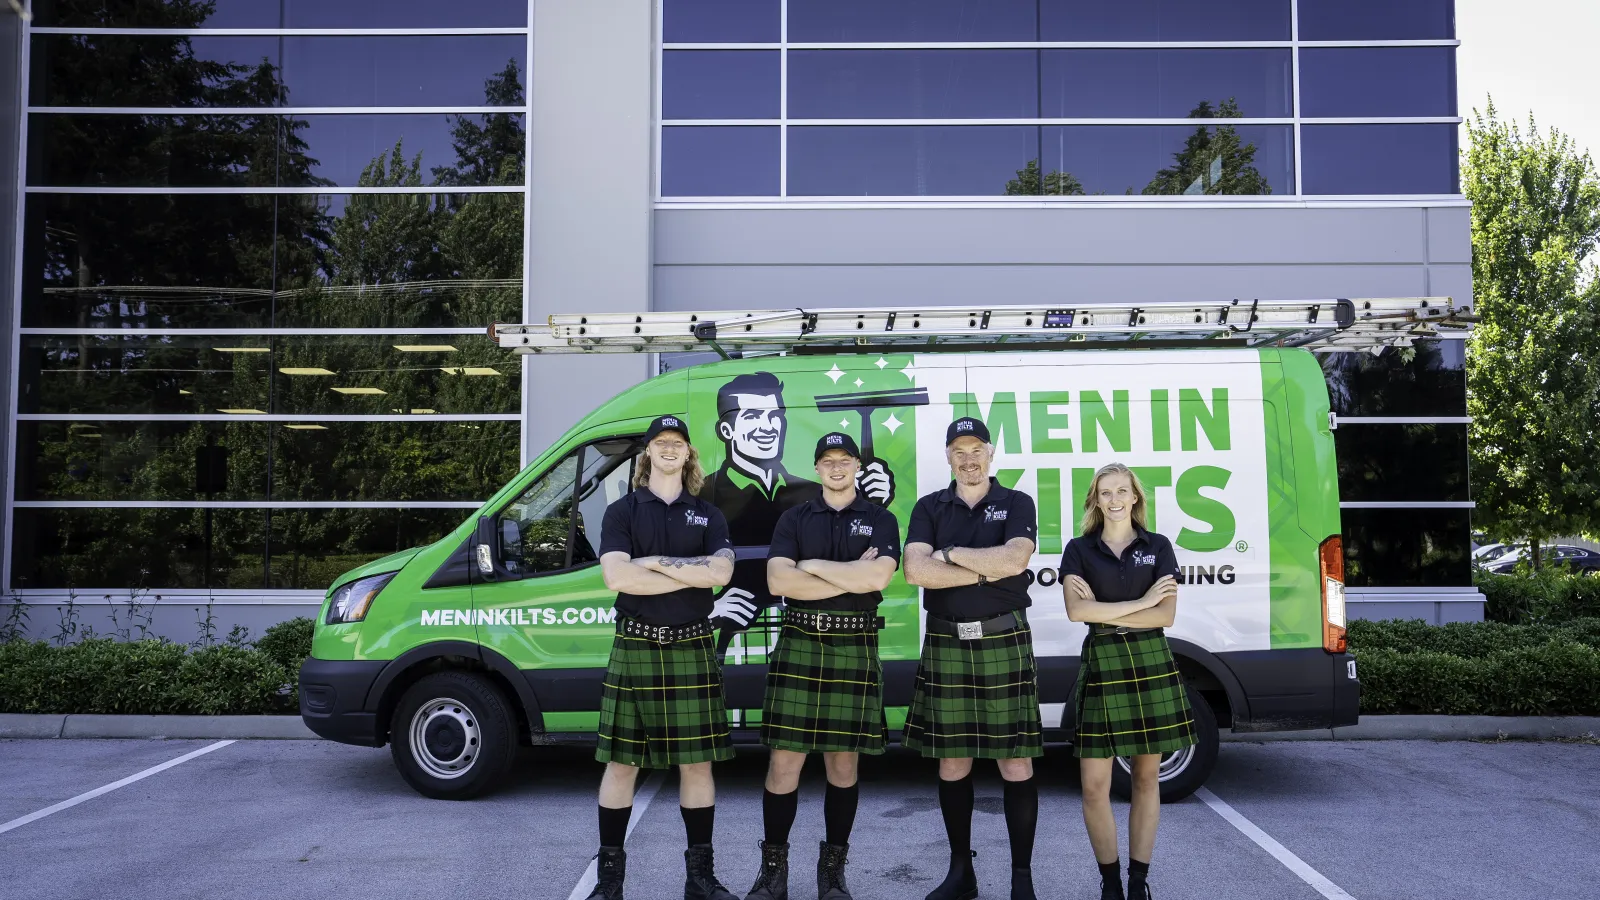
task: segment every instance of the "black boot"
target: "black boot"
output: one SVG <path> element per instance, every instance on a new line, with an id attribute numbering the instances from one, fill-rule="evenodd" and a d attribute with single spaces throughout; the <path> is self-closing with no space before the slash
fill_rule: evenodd
<path id="1" fill-rule="evenodd" d="M 601 847 L 596 857 L 597 879 L 596 887 L 588 896 L 588 900 L 623 900 L 623 888 L 626 866 L 626 853 L 621 847 Z"/>
<path id="2" fill-rule="evenodd" d="M 978 887 L 972 861 L 976 855 L 975 851 L 969 851 L 962 855 L 952 855 L 949 870 L 943 882 L 926 896 L 926 900 L 972 900 L 978 896 Z"/>
<path id="3" fill-rule="evenodd" d="M 745 900 L 787 900 L 788 884 L 788 843 L 771 843 L 763 841 L 758 844 L 762 851 L 762 859 L 760 873 Z"/>
<path id="4" fill-rule="evenodd" d="M 1123 889 L 1122 883 L 1120 877 L 1108 878 L 1103 877 L 1102 882 L 1101 896 L 1100 900 L 1126 900 Z"/>
<path id="5" fill-rule="evenodd" d="M 1037 900 L 1032 880 L 1031 869 L 1013 867 L 1012 871 L 1010 900 Z"/>
<path id="6" fill-rule="evenodd" d="M 847 860 L 848 845 L 834 845 L 824 841 L 819 843 L 819 856 L 817 868 L 818 900 L 853 900 L 847 889 L 844 874 L 844 870 Z"/>
<path id="7" fill-rule="evenodd" d="M 1128 885 L 1127 900 L 1153 900 L 1146 881 L 1130 879 Z"/>
<path id="8" fill-rule="evenodd" d="M 739 900 L 719 882 L 714 874 L 713 850 L 710 844 L 693 845 L 685 851 L 686 869 L 686 878 L 684 892 L 684 900 Z"/>

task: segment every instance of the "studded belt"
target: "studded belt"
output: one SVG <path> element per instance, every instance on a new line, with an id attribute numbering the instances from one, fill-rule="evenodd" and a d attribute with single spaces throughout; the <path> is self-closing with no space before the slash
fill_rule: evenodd
<path id="1" fill-rule="evenodd" d="M 646 624 L 638 620 L 619 616 L 616 621 L 616 632 L 620 635 L 652 641 L 664 644 L 712 635 L 713 630 L 709 619 L 676 626 Z"/>
<path id="2" fill-rule="evenodd" d="M 1091 633 L 1095 635 L 1120 635 L 1145 632 L 1159 632 L 1164 629 L 1157 627 L 1140 627 L 1112 626 L 1096 623 L 1090 626 Z"/>
<path id="3" fill-rule="evenodd" d="M 1013 611 L 985 619 L 967 622 L 953 621 L 931 614 L 926 617 L 927 632 L 954 636 L 962 640 L 974 640 L 986 635 L 992 635 L 1011 631 L 1026 624 L 1024 619 Z"/>
<path id="4" fill-rule="evenodd" d="M 882 629 L 885 624 L 884 618 L 871 613 L 861 612 L 856 613 L 842 612 L 807 612 L 788 607 L 785 612 L 784 619 L 785 623 L 822 632 L 847 632 L 876 631 Z"/>

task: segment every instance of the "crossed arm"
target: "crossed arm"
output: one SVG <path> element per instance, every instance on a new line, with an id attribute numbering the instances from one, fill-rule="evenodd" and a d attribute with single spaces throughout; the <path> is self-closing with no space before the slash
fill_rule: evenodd
<path id="1" fill-rule="evenodd" d="M 1171 576 L 1163 576 L 1141 597 L 1135 600 L 1120 602 L 1097 602 L 1086 580 L 1075 574 L 1068 574 L 1061 580 L 1068 618 L 1076 622 L 1095 623 L 1137 628 L 1156 627 L 1169 627 L 1174 623 L 1177 597 L 1177 581 Z"/>
<path id="2" fill-rule="evenodd" d="M 725 586 L 731 579 L 734 563 L 733 550 L 724 549 L 708 556 L 684 557 L 656 556 L 633 558 L 623 551 L 613 551 L 602 555 L 601 560 L 604 583 L 609 590 L 638 595 L 656 595 L 669 593 L 686 588 L 711 588 Z"/>
<path id="3" fill-rule="evenodd" d="M 950 550 L 951 564 L 934 555 L 934 549 L 929 543 L 908 543 L 904 549 L 906 581 L 925 588 L 948 588 L 976 584 L 980 576 L 995 579 L 1018 575 L 1026 569 L 1034 551 L 1034 542 L 1018 536 L 997 547 L 979 548 L 956 547 Z"/>
<path id="4" fill-rule="evenodd" d="M 868 549 L 857 561 L 839 562 L 815 559 L 797 561 L 783 557 L 770 557 L 767 562 L 768 589 L 774 594 L 795 601 L 812 601 L 826 599 L 848 593 L 866 593 L 882 590 L 893 577 L 897 564 L 894 558 L 879 556 L 876 547 Z"/>

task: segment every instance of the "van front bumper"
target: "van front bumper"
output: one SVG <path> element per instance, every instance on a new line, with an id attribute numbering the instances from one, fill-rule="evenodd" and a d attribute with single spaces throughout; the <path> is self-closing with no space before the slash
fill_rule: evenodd
<path id="1" fill-rule="evenodd" d="M 323 738 L 342 743 L 364 746 L 382 746 L 376 710 L 365 708 L 373 685 L 388 661 L 322 660 L 308 657 L 300 669 L 300 714 L 307 727 Z"/>

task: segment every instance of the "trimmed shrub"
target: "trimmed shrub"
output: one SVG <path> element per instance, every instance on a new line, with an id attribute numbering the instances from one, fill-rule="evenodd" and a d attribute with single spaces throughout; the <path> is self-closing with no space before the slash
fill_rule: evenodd
<path id="1" fill-rule="evenodd" d="M 13 641 L 0 644 L 0 712 L 31 713 L 180 714 L 288 714 L 298 709 L 294 673 L 260 650 L 223 644 L 192 651 L 183 645 L 157 640 L 120 642 L 109 638 L 93 638 L 59 648 L 43 642 Z"/>
<path id="2" fill-rule="evenodd" d="M 1474 585 L 1485 594 L 1485 617 L 1489 620 L 1514 624 L 1557 624 L 1577 618 L 1600 617 L 1600 577 L 1573 574 L 1554 568 L 1546 568 L 1536 573 L 1529 572 L 1501 575 L 1478 572 L 1474 573 Z"/>
<path id="3" fill-rule="evenodd" d="M 1553 641 L 1577 643 L 1600 649 L 1600 618 L 1574 619 L 1561 625 L 1514 625 L 1497 622 L 1452 623 L 1442 626 L 1431 626 L 1420 620 L 1350 621 L 1348 632 L 1351 647 L 1363 650 L 1392 650 L 1400 652 L 1439 652 L 1467 658 L 1484 657 L 1500 651 L 1537 648 Z"/>
<path id="4" fill-rule="evenodd" d="M 256 648 L 292 672 L 297 673 L 302 663 L 311 653 L 314 624 L 310 617 L 298 617 L 270 626 L 255 644 Z"/>
<path id="5" fill-rule="evenodd" d="M 1362 710 L 1363 714 L 1600 715 L 1600 649 L 1571 641 L 1553 640 L 1540 646 L 1501 650 L 1473 658 L 1429 650 L 1405 652 L 1383 647 L 1356 650 L 1362 685 Z"/>

